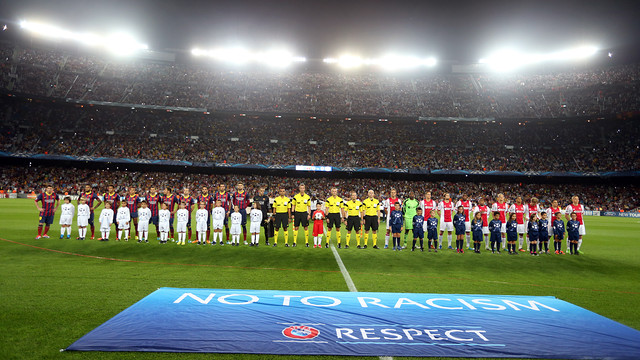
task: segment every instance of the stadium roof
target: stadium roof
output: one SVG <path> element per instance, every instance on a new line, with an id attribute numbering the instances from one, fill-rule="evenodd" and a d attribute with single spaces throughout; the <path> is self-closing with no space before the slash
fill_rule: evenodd
<path id="1" fill-rule="evenodd" d="M 422 56 L 434 56 L 442 60 L 473 61 L 506 47 L 528 52 L 539 52 L 572 47 L 578 44 L 591 44 L 605 48 L 614 48 L 636 43 L 640 24 L 634 17 L 640 12 L 640 3 L 636 1 L 520 1 L 491 0 L 483 1 L 456 0 L 441 2 L 399 0 L 392 2 L 375 0 L 335 1 L 286 0 L 275 2 L 256 0 L 221 2 L 198 0 L 164 1 L 141 0 L 137 1 L 115 0 L 110 1 L 70 0 L 53 1 L 25 0 L 1 2 L 0 17 L 10 28 L 26 18 L 59 23 L 75 31 L 122 31 L 132 34 L 153 49 L 184 49 L 242 45 L 250 48 L 284 46 L 299 54 L 318 59 L 347 52 L 365 57 L 391 52 Z"/>

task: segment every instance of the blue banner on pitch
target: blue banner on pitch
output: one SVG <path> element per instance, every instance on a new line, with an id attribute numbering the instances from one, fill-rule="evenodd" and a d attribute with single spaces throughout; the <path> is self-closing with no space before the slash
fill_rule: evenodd
<path id="1" fill-rule="evenodd" d="M 431 356 L 446 357 L 514 357 L 592 359 L 637 359 L 640 353 L 640 332 L 572 304 L 550 297 L 388 293 L 230 290 L 161 288 L 125 310 L 72 344 L 67 350 L 238 353 L 256 354 L 309 355 Z"/>

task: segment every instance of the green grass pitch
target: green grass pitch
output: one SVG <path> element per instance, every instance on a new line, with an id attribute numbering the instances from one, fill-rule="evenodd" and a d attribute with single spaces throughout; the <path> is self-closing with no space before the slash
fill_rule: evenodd
<path id="1" fill-rule="evenodd" d="M 211 354 L 113 353 L 101 352 L 59 352 L 77 339 L 160 287 L 265 289 L 334 291 L 349 291 L 331 251 L 327 249 L 271 247 L 213 247 L 158 245 L 153 235 L 150 244 L 85 241 L 76 241 L 76 226 L 71 240 L 59 240 L 58 216 L 50 231 L 51 239 L 34 240 L 38 216 L 32 200 L 1 199 L 0 204 L 0 296 L 2 303 L 0 310 L 0 359 L 197 359 L 212 358 Z M 380 250 L 351 248 L 339 250 L 342 259 L 359 291 L 434 293 L 541 295 L 554 296 L 640 330 L 640 219 L 587 217 L 587 233 L 583 246 L 584 256 L 516 256 L 466 253 L 462 255 L 447 250 L 436 253 Z M 291 356 L 241 355 L 249 359 L 283 359 Z M 238 359 L 240 355 L 214 355 L 221 359 Z M 378 244 L 383 245 L 385 235 L 381 232 L 378 236 Z M 300 233 L 299 245 L 304 242 Z M 109 259 L 134 260 L 129 262 Z"/>

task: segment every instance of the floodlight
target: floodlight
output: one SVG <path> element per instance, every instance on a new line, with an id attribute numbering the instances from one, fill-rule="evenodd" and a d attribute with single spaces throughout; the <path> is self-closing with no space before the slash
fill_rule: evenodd
<path id="1" fill-rule="evenodd" d="M 103 40 L 104 47 L 116 55 L 128 55 L 138 50 L 148 49 L 146 45 L 137 43 L 133 37 L 128 34 L 118 33 L 119 34 L 114 34 L 104 39 Z"/>
<path id="2" fill-rule="evenodd" d="M 338 59 L 338 63 L 341 67 L 346 68 L 355 68 L 360 66 L 363 65 L 364 61 L 361 57 L 348 55 L 343 55 Z"/>

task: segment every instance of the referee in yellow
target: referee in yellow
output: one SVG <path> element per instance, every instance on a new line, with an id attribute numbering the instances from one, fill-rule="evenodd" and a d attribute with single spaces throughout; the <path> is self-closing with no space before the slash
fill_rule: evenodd
<path id="1" fill-rule="evenodd" d="M 306 247 L 310 247 L 308 242 L 309 236 L 308 228 L 310 217 L 310 201 L 311 199 L 309 195 L 304 192 L 306 188 L 304 184 L 299 184 L 299 193 L 293 197 L 292 205 L 292 209 L 294 216 L 293 243 L 293 247 L 297 247 L 298 230 L 301 223 L 305 232 L 305 243 Z"/>
<path id="2" fill-rule="evenodd" d="M 341 248 L 341 241 L 340 230 L 342 218 L 344 215 L 343 213 L 344 201 L 342 198 L 337 196 L 338 190 L 334 186 L 331 190 L 331 196 L 326 200 L 325 205 L 328 213 L 327 218 L 327 232 L 325 249 L 329 247 L 332 229 L 335 225 L 338 248 Z"/>
<path id="3" fill-rule="evenodd" d="M 284 231 L 285 243 L 285 247 L 288 247 L 288 242 L 289 238 L 288 231 L 288 225 L 291 214 L 290 199 L 285 196 L 285 191 L 284 187 L 280 187 L 279 192 L 279 196 L 274 199 L 273 207 L 274 219 L 275 236 L 274 239 L 274 247 L 278 246 L 277 245 L 277 241 L 279 236 L 279 230 L 281 226 Z"/>
<path id="4" fill-rule="evenodd" d="M 379 224 L 380 218 L 380 203 L 378 199 L 374 198 L 375 192 L 372 190 L 368 190 L 368 198 L 363 201 L 364 210 L 365 214 L 364 219 L 364 246 L 365 250 L 367 247 L 369 231 L 370 229 L 372 232 L 372 241 L 374 249 L 378 249 L 377 244 L 377 232 Z"/>
<path id="5" fill-rule="evenodd" d="M 356 237 L 358 248 L 360 248 L 360 231 L 361 227 L 362 207 L 362 202 L 358 199 L 355 191 L 352 191 L 350 195 L 350 200 L 346 202 L 344 207 L 346 208 L 347 216 L 346 227 L 347 233 L 348 238 L 345 238 L 345 249 L 349 248 L 349 244 L 352 237 L 352 230 L 356 230 Z"/>

